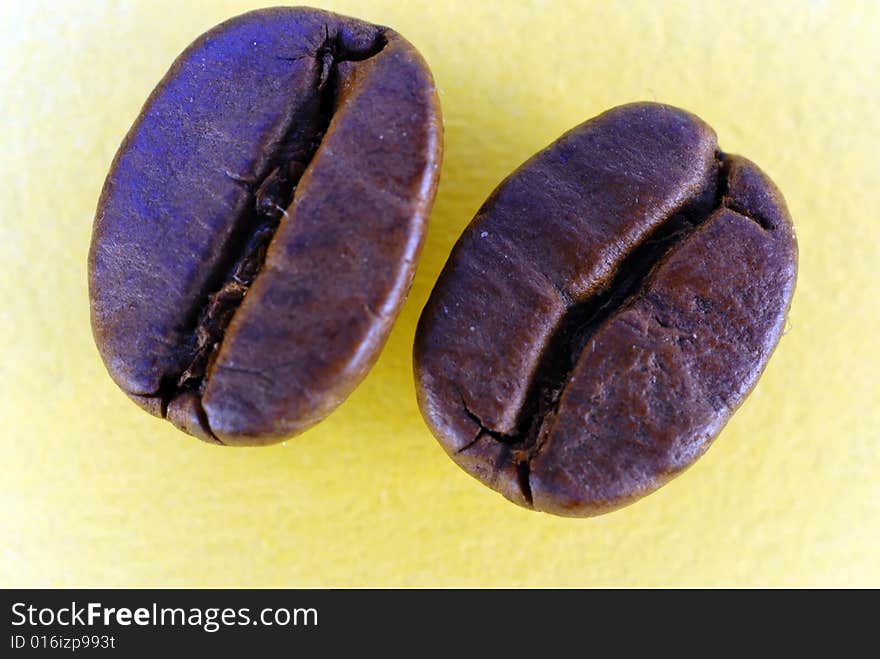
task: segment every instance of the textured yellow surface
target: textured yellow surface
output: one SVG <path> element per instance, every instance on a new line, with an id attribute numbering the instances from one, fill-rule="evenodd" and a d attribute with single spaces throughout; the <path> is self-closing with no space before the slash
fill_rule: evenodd
<path id="1" fill-rule="evenodd" d="M 420 49 L 435 74 L 446 119 L 446 155 L 427 242 L 410 298 L 376 367 L 352 397 L 321 425 L 281 446 L 265 449 L 222 449 L 196 442 L 139 410 L 110 382 L 92 342 L 88 314 L 86 260 L 94 207 L 112 156 L 147 95 L 182 48 L 214 23 L 258 5 L 239 2 L 179 1 L 4 3 L 0 13 L 0 228 L 0 298 L 0 584 L 54 585 L 527 586 L 880 585 L 880 423 L 878 377 L 880 222 L 876 201 L 880 128 L 880 4 L 873 2 L 674 2 L 358 1 L 315 3 L 396 28 Z M 790 326 L 758 387 L 704 458 L 671 484 L 628 509 L 591 520 L 559 519 L 519 509 L 457 469 L 431 437 L 417 410 L 411 372 L 411 344 L 419 313 L 456 237 L 500 178 L 567 129 L 613 105 L 636 100 L 657 100 L 689 108 L 713 125 L 725 150 L 745 154 L 763 167 L 783 189 L 797 228 L 801 261 Z"/>

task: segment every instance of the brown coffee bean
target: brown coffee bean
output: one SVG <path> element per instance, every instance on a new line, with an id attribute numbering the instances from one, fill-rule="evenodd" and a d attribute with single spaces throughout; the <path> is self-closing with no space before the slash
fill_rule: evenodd
<path id="1" fill-rule="evenodd" d="M 560 515 L 587 516 L 615 509 L 650 493 L 696 461 L 755 384 L 782 332 L 795 285 L 797 253 L 794 232 L 783 198 L 773 184 L 751 161 L 719 152 L 714 132 L 694 115 L 668 106 L 642 103 L 618 107 L 570 131 L 515 171 L 493 192 L 457 243 L 420 318 L 414 353 L 419 403 L 429 426 L 451 457 L 466 471 L 519 505 Z"/>
<path id="2" fill-rule="evenodd" d="M 269 443 L 294 435 L 322 419 L 346 398 L 374 363 L 411 284 L 437 182 L 442 133 L 438 101 L 429 69 L 413 47 L 393 30 L 305 7 L 253 11 L 226 22 L 198 38 L 176 61 L 154 91 L 118 151 L 99 201 L 89 260 L 92 325 L 98 348 L 115 382 L 141 406 L 202 439 L 235 445 Z"/>

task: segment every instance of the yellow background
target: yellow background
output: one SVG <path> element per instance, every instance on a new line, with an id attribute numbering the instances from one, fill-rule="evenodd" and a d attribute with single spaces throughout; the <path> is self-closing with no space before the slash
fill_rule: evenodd
<path id="1" fill-rule="evenodd" d="M 223 19 L 259 5 L 243 1 L 3 2 L 0 41 L 0 265 L 0 585 L 542 586 L 880 585 L 880 433 L 878 353 L 880 235 L 877 203 L 880 129 L 880 2 L 720 2 L 314 1 L 321 6 L 394 27 L 419 47 L 435 74 L 445 115 L 446 155 L 426 245 L 411 294 L 377 366 L 350 399 L 317 428 L 274 448 L 232 450 L 201 444 L 140 411 L 110 382 L 93 344 L 89 326 L 86 263 L 94 206 L 113 154 L 151 89 L 190 40 Z M 415 402 L 410 350 L 419 313 L 456 237 L 494 186 L 522 161 L 570 127 L 612 106 L 635 100 L 658 100 L 690 109 L 715 126 L 723 149 L 748 155 L 774 178 L 787 198 L 800 241 L 800 272 L 789 328 L 758 387 L 704 459 L 670 485 L 627 509 L 594 520 L 560 519 L 519 509 L 466 475 L 445 456 L 422 422 Z"/>

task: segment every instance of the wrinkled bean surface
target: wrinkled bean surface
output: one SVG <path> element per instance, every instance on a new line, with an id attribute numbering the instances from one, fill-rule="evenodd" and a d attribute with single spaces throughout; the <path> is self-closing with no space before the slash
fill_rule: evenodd
<path id="1" fill-rule="evenodd" d="M 457 243 L 420 318 L 414 354 L 419 405 L 431 429 L 450 456 L 469 473 L 520 505 L 561 515 L 586 516 L 612 510 L 653 491 L 698 459 L 756 382 L 782 332 L 796 279 L 796 241 L 785 203 L 775 186 L 751 161 L 719 151 L 714 132 L 694 115 L 668 106 L 644 103 L 617 107 L 573 129 L 514 172 L 490 196 Z"/>

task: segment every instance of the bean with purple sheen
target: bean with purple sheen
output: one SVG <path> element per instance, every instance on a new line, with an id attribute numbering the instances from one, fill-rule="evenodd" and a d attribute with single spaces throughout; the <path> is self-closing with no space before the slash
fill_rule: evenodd
<path id="1" fill-rule="evenodd" d="M 442 145 L 440 110 L 431 73 L 413 46 L 393 30 L 312 8 L 276 8 L 255 11 L 233 18 L 201 36 L 182 53 L 149 98 L 115 157 L 98 204 L 89 259 L 89 281 L 93 332 L 103 360 L 116 383 L 141 406 L 204 440 L 231 445 L 267 444 L 295 435 L 321 420 L 345 399 L 373 365 L 410 287 L 436 189 Z"/>

